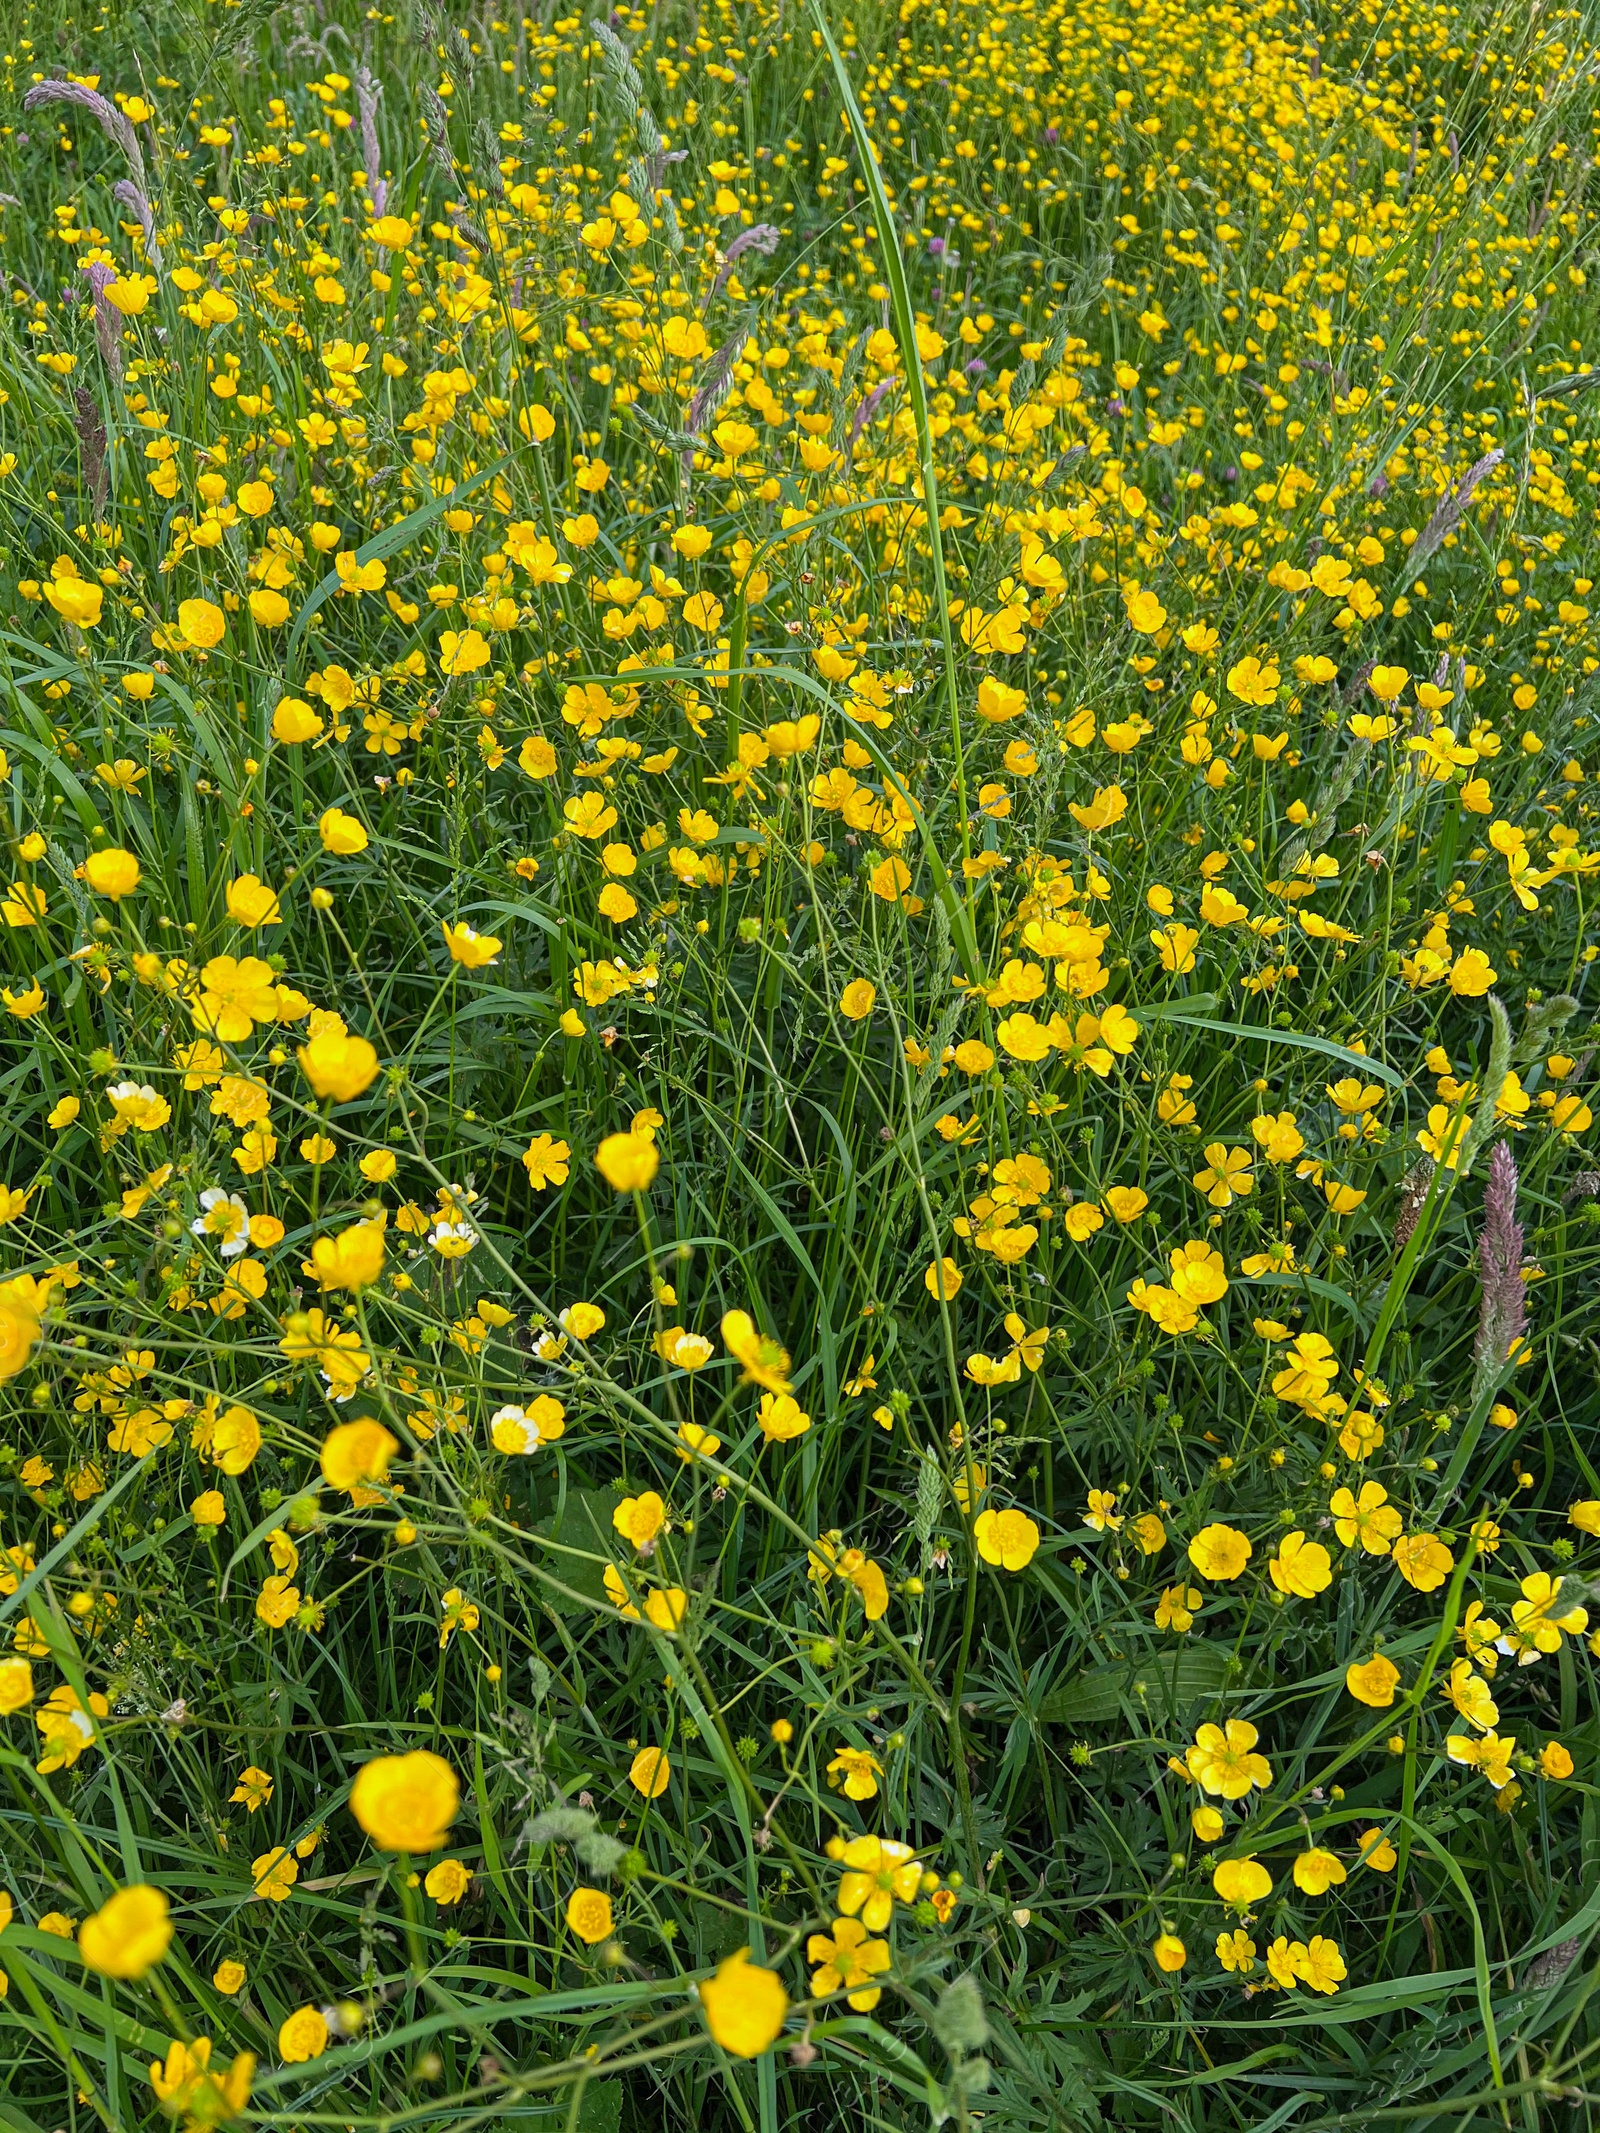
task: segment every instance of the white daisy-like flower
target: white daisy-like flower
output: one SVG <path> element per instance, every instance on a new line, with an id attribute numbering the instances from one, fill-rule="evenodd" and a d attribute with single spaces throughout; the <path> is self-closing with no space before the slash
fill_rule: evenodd
<path id="1" fill-rule="evenodd" d="M 202 1213 L 191 1225 L 192 1235 L 215 1240 L 223 1259 L 236 1257 L 247 1249 L 249 1243 L 248 1210 L 242 1197 L 228 1194 L 222 1187 L 212 1187 L 201 1193 L 199 1203 Z"/>
<path id="2" fill-rule="evenodd" d="M 508 1405 L 498 1409 L 490 1418 L 491 1439 L 497 1449 L 508 1454 L 526 1454 L 537 1449 L 540 1442 L 539 1431 L 522 1406 Z"/>

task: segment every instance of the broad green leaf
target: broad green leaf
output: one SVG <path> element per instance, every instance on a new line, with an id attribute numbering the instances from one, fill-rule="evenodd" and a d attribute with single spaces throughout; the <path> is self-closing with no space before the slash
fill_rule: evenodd
<path id="1" fill-rule="evenodd" d="M 1213 1700 L 1220 1694 L 1245 1694 L 1242 1679 L 1234 1680 L 1232 1652 L 1225 1646 L 1192 1638 L 1175 1639 L 1165 1648 L 1156 1648 L 1134 1658 L 1104 1662 L 1086 1669 L 1048 1692 L 1040 1704 L 1040 1716 L 1048 1721 L 1073 1724 L 1105 1723 L 1119 1718 L 1129 1707 L 1142 1708 L 1154 1715 L 1181 1714 L 1196 1704 Z"/>

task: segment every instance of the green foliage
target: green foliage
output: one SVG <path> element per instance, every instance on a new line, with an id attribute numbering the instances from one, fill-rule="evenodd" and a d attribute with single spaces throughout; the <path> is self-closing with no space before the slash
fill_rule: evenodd
<path id="1" fill-rule="evenodd" d="M 5 811 L 0 1577 L 0 2114 L 17 2133 L 166 2123 L 401 2128 L 1155 2127 L 1590 2123 L 1596 2028 L 1596 1193 L 1591 1154 L 1598 425 L 1585 356 L 1595 109 L 1580 18 L 1421 1 L 1289 19 L 1279 7 L 755 8 L 530 18 L 242 4 L 80 15 L 62 3 L 12 24 L 0 63 L 0 805 Z M 422 1751 L 455 1776 L 449 1843 L 413 1857 L 350 1803 L 359 1771 Z M 161 1892 L 174 1935 L 148 1962 L 131 1911 L 74 1937 L 120 1890 Z M 1251 1859 L 1273 1886 L 1230 1909 L 1217 1869 Z"/>

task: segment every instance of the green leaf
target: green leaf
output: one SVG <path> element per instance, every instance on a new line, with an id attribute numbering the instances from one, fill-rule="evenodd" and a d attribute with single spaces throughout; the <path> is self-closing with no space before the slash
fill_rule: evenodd
<path id="1" fill-rule="evenodd" d="M 1181 996 L 1170 1001 L 1144 1004 L 1126 1003 L 1129 1011 L 1142 1022 L 1173 1020 L 1185 1021 L 1214 1013 L 1221 1004 L 1220 996 L 1212 992 L 1206 992 Z"/>
<path id="2" fill-rule="evenodd" d="M 81 828 L 87 836 L 104 827 L 99 809 L 85 788 L 62 759 L 51 740 L 41 741 L 10 728 L 0 727 L 0 745 L 28 756 L 38 762 L 46 775 L 56 782 L 72 805 Z M 32 707 L 13 689 L 13 702 L 24 716 Z"/>
<path id="3" fill-rule="evenodd" d="M 1229 1647 L 1193 1638 L 1168 1648 L 1091 1666 L 1046 1694 L 1039 1707 L 1039 1717 L 1052 1723 L 1089 1724 L 1115 1721 L 1130 1708 L 1164 1716 L 1181 1714 L 1196 1703 L 1207 1702 L 1224 1693 L 1243 1694 L 1243 1681 L 1230 1682 L 1234 1661 Z"/>
<path id="4" fill-rule="evenodd" d="M 1408 1085 L 1396 1070 L 1373 1058 L 1316 1035 L 1268 1026 L 1241 1025 L 1190 1012 L 1187 1003 L 1181 1002 L 1159 1010 L 1131 1009 L 1135 1014 L 1158 1012 L 1162 1019 L 1241 1039 L 1270 1044 L 1281 1044 L 1320 1053 L 1358 1075 L 1369 1075 L 1400 1092 Z"/>
<path id="5" fill-rule="evenodd" d="M 520 2104 L 495 2114 L 498 2125 L 524 2128 L 526 2133 L 566 2133 L 569 2127 L 576 2133 L 619 2133 L 623 2085 L 615 2079 L 589 2082 L 582 2092 L 575 2118 L 571 2116 L 571 2098 L 565 2095 L 555 2103 L 548 2102 Z"/>
<path id="6" fill-rule="evenodd" d="M 559 1508 L 548 1517 L 535 1523 L 531 1530 L 536 1539 L 559 1542 L 559 1550 L 545 1551 L 552 1574 L 573 1593 L 598 1602 L 607 1601 L 602 1554 L 608 1550 L 617 1495 L 609 1489 L 570 1488 Z M 558 1614 L 576 1614 L 582 1611 L 577 1601 L 545 1587 L 545 1602 Z"/>
<path id="7" fill-rule="evenodd" d="M 1343 1289 L 1321 1278 L 1300 1271 L 1267 1272 L 1250 1278 L 1250 1287 L 1278 1286 L 1290 1288 L 1319 1296 L 1350 1315 L 1359 1324 L 1365 1323 L 1366 1316 L 1357 1300 Z M 1241 1282 L 1239 1293 L 1248 1293 Z"/>

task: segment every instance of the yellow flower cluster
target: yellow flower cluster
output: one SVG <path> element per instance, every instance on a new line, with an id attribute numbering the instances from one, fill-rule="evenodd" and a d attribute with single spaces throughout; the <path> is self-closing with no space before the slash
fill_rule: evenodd
<path id="1" fill-rule="evenodd" d="M 364 21 L 361 40 L 233 7 L 201 55 L 176 19 L 136 47 L 112 9 L 66 33 L 24 7 L 0 57 L 0 209 L 11 296 L 0 355 L 0 574 L 7 624 L 0 1000 L 11 1130 L 0 1188 L 0 1722 L 46 1833 L 0 1892 L 38 2065 L 62 2057 L 50 2111 L 120 2122 L 126 2037 L 169 2034 L 154 2099 L 187 2129 L 248 2114 L 259 2052 L 288 2119 L 440 2110 L 473 2066 L 484 2112 L 609 2110 L 644 2067 L 709 2124 L 858 2113 L 861 2068 L 956 2117 L 1054 2118 L 1066 2076 L 1111 2117 L 1227 2063 L 1236 2115 L 1272 2118 L 1290 2078 L 1368 2118 L 1417 2088 L 1417 2008 L 1452 2081 L 1518 2034 L 1530 2095 L 1577 2078 L 1525 2006 L 1584 1871 L 1596 1502 L 1585 1316 L 1600 1260 L 1593 1125 L 1600 431 L 1586 293 L 1597 112 L 1580 17 L 1417 0 L 1292 21 L 1275 0 L 908 2 L 885 27 L 720 0 L 698 13 Z M 1331 2076 L 1314 2005 L 1355 1979 L 1394 2032 Z M 1494 1912 L 1501 1945 L 1461 2029 L 1446 1957 Z"/>

